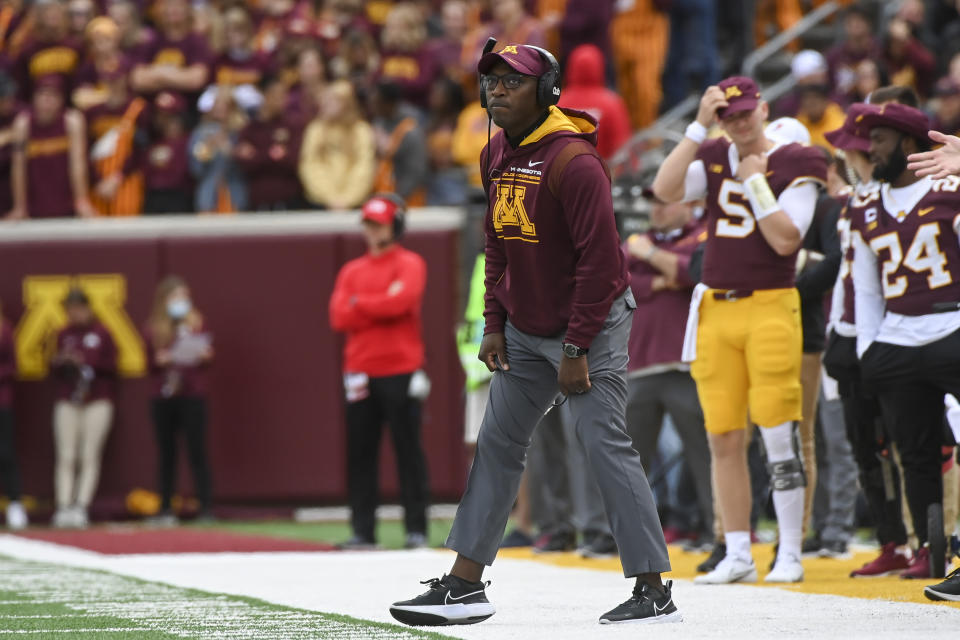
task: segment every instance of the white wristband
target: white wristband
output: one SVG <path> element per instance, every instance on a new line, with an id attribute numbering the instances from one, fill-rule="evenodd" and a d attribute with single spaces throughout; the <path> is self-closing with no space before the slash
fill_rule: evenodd
<path id="1" fill-rule="evenodd" d="M 708 134 L 707 128 L 695 120 L 689 124 L 685 131 L 685 136 L 697 144 L 702 144 L 705 140 Z"/>
<path id="2" fill-rule="evenodd" d="M 764 175 L 758 172 L 748 177 L 744 182 L 744 186 L 746 194 L 755 218 L 759 221 L 780 209 L 779 204 L 770 187 Z"/>

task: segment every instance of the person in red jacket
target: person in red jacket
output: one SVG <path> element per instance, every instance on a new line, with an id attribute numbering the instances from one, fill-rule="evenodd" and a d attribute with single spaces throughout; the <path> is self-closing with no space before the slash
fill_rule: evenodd
<path id="1" fill-rule="evenodd" d="M 628 140 L 631 134 L 631 128 L 628 111 L 622 97 L 605 86 L 604 77 L 605 62 L 603 53 L 596 45 L 586 44 L 577 47 L 572 51 L 567 62 L 562 94 L 558 106 L 585 111 L 594 117 L 599 123 L 597 150 L 603 158 L 608 159 Z"/>
<path id="2" fill-rule="evenodd" d="M 381 194 L 370 198 L 362 208 L 363 233 L 368 249 L 366 254 L 345 264 L 338 275 L 330 302 L 330 319 L 333 330 L 347 333 L 343 366 L 346 403 L 348 489 L 353 537 L 341 546 L 345 548 L 368 548 L 375 545 L 375 512 L 378 501 L 378 453 L 383 421 L 389 423 L 396 454 L 407 535 L 406 548 L 418 548 L 426 545 L 428 486 L 426 463 L 420 436 L 420 401 L 425 395 L 423 374 L 419 371 L 424 362 L 424 348 L 421 335 L 421 306 L 426 279 L 426 263 L 420 256 L 400 246 L 397 241 L 402 233 L 405 204 L 395 194 Z"/>

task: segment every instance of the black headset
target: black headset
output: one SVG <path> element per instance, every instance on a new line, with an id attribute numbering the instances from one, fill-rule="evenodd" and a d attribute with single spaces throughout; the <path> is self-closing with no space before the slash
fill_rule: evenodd
<path id="1" fill-rule="evenodd" d="M 559 64 L 555 57 L 548 50 L 532 45 L 521 45 L 534 50 L 550 65 L 550 69 L 538 77 L 537 92 L 537 105 L 544 108 L 558 104 L 561 92 L 561 77 Z M 481 57 L 492 51 L 497 42 L 495 38 L 490 37 L 484 47 Z M 481 75 L 480 102 L 482 108 L 487 109 L 487 98 L 485 89 L 483 88 Z"/>

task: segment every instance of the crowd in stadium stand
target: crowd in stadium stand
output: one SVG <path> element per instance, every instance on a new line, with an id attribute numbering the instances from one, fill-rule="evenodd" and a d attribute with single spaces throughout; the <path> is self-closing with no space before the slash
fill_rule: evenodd
<path id="1" fill-rule="evenodd" d="M 355 208 L 373 191 L 396 191 L 413 205 L 460 205 L 468 202 L 479 184 L 477 158 L 487 136 L 487 117 L 478 102 L 475 65 L 486 38 L 544 46 L 557 53 L 565 72 L 563 106 L 587 107 L 601 115 L 601 152 L 608 157 L 635 131 L 652 123 L 658 113 L 736 69 L 745 53 L 822 2 L 815 0 L 725 2 L 722 12 L 712 0 L 608 0 L 424 0 L 407 2 L 342 0 L 5 0 L 0 7 L 0 210 L 8 218 Z M 791 68 L 798 90 L 776 105 L 776 115 L 797 115 L 812 131 L 814 143 L 842 117 L 842 107 L 889 82 L 915 87 L 940 128 L 951 133 L 960 127 L 960 17 L 955 3 L 909 1 L 852 6 L 836 23 L 838 38 L 830 50 L 797 52 Z"/>

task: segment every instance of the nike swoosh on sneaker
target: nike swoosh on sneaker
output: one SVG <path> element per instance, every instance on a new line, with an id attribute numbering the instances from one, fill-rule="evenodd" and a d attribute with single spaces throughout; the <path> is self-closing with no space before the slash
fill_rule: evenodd
<path id="1" fill-rule="evenodd" d="M 529 168 L 530 166 L 531 168 L 543 163 L 545 161 L 532 162 L 534 161 L 529 161 L 528 164 Z"/>
<path id="2" fill-rule="evenodd" d="M 658 607 L 656 603 L 655 601 L 654 604 L 655 615 L 659 615 L 663 612 L 669 607 L 672 602 L 672 597 L 671 599 L 667 601 L 663 608 Z"/>
<path id="3" fill-rule="evenodd" d="M 445 596 L 445 604 L 449 604 L 454 601 L 462 600 L 470 596 L 478 594 L 483 593 L 483 590 L 479 590 L 457 597 L 453 597 L 449 591 L 447 593 Z"/>

